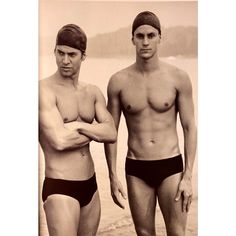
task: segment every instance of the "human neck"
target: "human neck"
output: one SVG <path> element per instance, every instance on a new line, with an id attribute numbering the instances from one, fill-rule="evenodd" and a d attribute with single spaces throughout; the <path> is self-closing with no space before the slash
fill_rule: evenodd
<path id="1" fill-rule="evenodd" d="M 144 59 L 139 57 L 136 58 L 136 64 L 137 70 L 138 70 L 143 73 L 153 72 L 154 71 L 158 69 L 160 65 L 160 62 L 158 57 L 156 56 L 153 57 L 148 59 Z"/>
<path id="2" fill-rule="evenodd" d="M 78 86 L 79 82 L 79 74 L 77 74 L 70 76 L 66 77 L 61 75 L 58 70 L 56 73 L 56 78 L 59 83 L 64 85 L 65 86 L 72 86 L 76 88 Z"/>

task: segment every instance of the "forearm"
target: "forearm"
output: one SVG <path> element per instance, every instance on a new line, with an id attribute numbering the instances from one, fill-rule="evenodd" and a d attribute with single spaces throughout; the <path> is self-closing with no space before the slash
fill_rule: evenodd
<path id="1" fill-rule="evenodd" d="M 67 150 L 71 149 L 80 148 L 84 146 L 85 146 L 91 142 L 91 139 L 85 135 L 81 134 L 80 134 L 76 131 L 73 132 L 75 133 L 62 137 L 61 141 L 61 145 L 60 146 L 62 150 Z"/>
<path id="2" fill-rule="evenodd" d="M 117 177 L 116 167 L 117 157 L 117 142 L 116 142 L 112 144 L 108 143 L 105 143 L 104 146 L 106 159 L 108 168 L 109 176 L 110 180 L 116 179 Z"/>
<path id="3" fill-rule="evenodd" d="M 184 148 L 185 164 L 184 177 L 189 178 L 191 179 L 192 175 L 192 172 L 195 159 L 197 142 L 197 133 L 195 125 L 194 124 L 191 128 L 185 129 L 184 130 Z"/>
<path id="4" fill-rule="evenodd" d="M 90 138 L 82 134 L 79 134 L 79 132 L 75 130 L 69 130 L 66 128 L 57 128 L 59 129 L 49 130 L 45 129 L 44 132 L 45 135 L 48 141 L 53 148 L 59 151 L 70 149 L 73 149 L 82 147 L 88 144 L 91 140 Z"/>
<path id="5" fill-rule="evenodd" d="M 91 123 L 93 124 L 79 122 L 79 127 L 78 129 L 79 133 L 83 134 L 89 137 L 93 140 L 97 142 L 110 142 L 112 143 L 116 141 L 117 133 L 114 127 L 110 122 L 98 123 Z"/>

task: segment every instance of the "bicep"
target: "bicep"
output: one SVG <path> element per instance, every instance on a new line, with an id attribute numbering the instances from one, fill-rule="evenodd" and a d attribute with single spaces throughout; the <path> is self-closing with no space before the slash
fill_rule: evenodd
<path id="1" fill-rule="evenodd" d="M 47 136 L 51 137 L 55 136 L 56 132 L 60 131 L 64 124 L 58 109 L 56 105 L 56 98 L 49 92 L 51 91 L 40 91 L 39 108 L 39 122 L 40 128 Z"/>
<path id="2" fill-rule="evenodd" d="M 116 126 L 117 127 L 118 127 L 120 119 L 121 113 L 121 105 L 120 101 L 119 90 L 117 88 L 116 84 L 109 83 L 107 92 L 108 96 L 108 100 L 107 107 L 108 110 L 111 114 L 115 122 Z"/>
<path id="3" fill-rule="evenodd" d="M 46 130 L 51 131 L 56 130 L 63 126 L 63 123 L 59 113 L 56 107 L 56 106 L 49 109 L 40 109 L 39 112 L 39 116 L 40 128 L 44 130 L 44 131 Z"/>
<path id="4" fill-rule="evenodd" d="M 195 121 L 194 112 L 194 105 L 193 100 L 192 87 L 190 79 L 187 77 L 185 78 L 184 78 L 178 90 L 178 105 L 180 120 L 182 125 L 185 126 L 189 125 L 190 124 Z"/>
<path id="5" fill-rule="evenodd" d="M 107 122 L 108 120 L 108 122 L 112 121 L 112 117 L 108 110 L 107 110 L 105 98 L 104 97 L 100 90 L 97 89 L 96 93 L 95 104 L 95 116 L 96 120 L 100 123 Z"/>

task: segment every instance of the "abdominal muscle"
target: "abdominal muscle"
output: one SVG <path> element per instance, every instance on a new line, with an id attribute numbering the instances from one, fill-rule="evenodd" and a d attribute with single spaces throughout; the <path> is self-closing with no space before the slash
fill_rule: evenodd
<path id="1" fill-rule="evenodd" d="M 45 156 L 45 176 L 51 178 L 59 179 L 74 180 L 85 180 L 91 178 L 94 173 L 94 165 L 89 149 L 89 145 L 77 149 L 61 151 L 56 151 L 52 149 L 48 150 L 50 149 L 44 150 Z"/>
<path id="2" fill-rule="evenodd" d="M 130 137 L 128 140 L 128 150 L 127 157 L 132 159 L 143 160 L 158 160 L 173 157 L 180 154 L 180 150 L 179 149 L 177 140 L 161 140 L 160 141 L 159 136 L 155 137 L 145 137 L 144 135 L 140 138 L 134 138 Z"/>
<path id="3" fill-rule="evenodd" d="M 128 142 L 128 150 L 127 157 L 132 159 L 145 160 L 158 160 L 173 157 L 180 154 L 177 131 L 175 125 L 175 121 L 168 122 L 164 121 L 155 121 L 152 117 L 152 120 L 148 119 L 141 122 L 134 122 L 134 118 L 128 125 L 129 129 Z"/>

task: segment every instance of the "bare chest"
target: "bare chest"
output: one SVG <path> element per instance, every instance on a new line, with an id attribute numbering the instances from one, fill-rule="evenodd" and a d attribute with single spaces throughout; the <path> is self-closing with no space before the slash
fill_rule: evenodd
<path id="1" fill-rule="evenodd" d="M 87 122 L 91 122 L 94 118 L 95 114 L 94 103 L 94 97 L 85 90 L 78 90 L 66 89 L 62 88 L 64 89 L 57 89 L 56 93 L 57 107 L 61 115 L 64 122 L 68 122 L 77 120 L 81 120 Z"/>
<path id="2" fill-rule="evenodd" d="M 120 97 L 123 108 L 124 111 L 128 113 L 137 113 L 142 111 L 148 108 L 152 109 L 158 112 L 164 112 L 168 110 L 175 104 L 176 96 L 176 90 L 173 84 L 167 82 L 152 80 L 152 81 L 141 83 L 136 83 L 132 82 L 127 84 L 123 89 L 121 93 L 121 97 Z"/>

